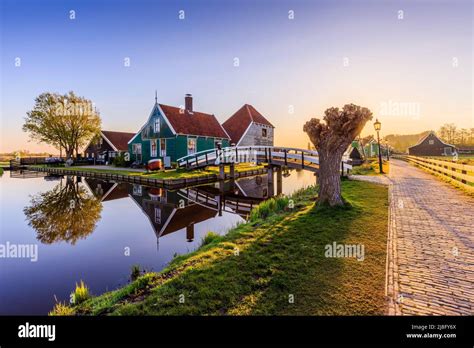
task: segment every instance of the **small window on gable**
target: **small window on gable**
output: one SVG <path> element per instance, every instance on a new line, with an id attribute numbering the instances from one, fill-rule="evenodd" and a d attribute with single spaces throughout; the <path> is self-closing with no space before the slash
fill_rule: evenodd
<path id="1" fill-rule="evenodd" d="M 155 133 L 159 133 L 160 131 L 160 120 L 159 118 L 155 118 L 154 125 L 154 131 Z"/>
<path id="2" fill-rule="evenodd" d="M 432 140 L 429 140 L 429 145 L 433 145 L 434 144 L 434 140 L 430 139 Z"/>
<path id="3" fill-rule="evenodd" d="M 262 137 L 267 137 L 267 129 L 266 128 L 262 128 Z"/>

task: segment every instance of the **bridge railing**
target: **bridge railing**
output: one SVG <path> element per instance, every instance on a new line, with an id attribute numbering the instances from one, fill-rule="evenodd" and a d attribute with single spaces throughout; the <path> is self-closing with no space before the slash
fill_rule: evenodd
<path id="1" fill-rule="evenodd" d="M 263 162 L 268 163 L 277 162 L 284 165 L 293 164 L 301 164 L 301 167 L 310 166 L 314 167 L 319 165 L 319 157 L 317 151 L 294 148 L 266 146 L 246 146 L 244 147 L 228 147 L 221 149 L 211 149 L 202 151 L 189 155 L 183 157 L 177 160 L 178 166 L 191 168 L 196 167 L 201 167 L 209 165 L 217 165 L 223 163 Z M 353 167 L 347 163 L 348 158 L 344 157 L 342 166 L 345 171 Z"/>

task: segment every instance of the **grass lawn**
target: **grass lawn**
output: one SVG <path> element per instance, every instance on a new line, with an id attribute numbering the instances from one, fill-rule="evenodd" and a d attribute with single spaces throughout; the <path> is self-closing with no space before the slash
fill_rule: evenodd
<path id="1" fill-rule="evenodd" d="M 4 171 L 3 168 L 0 167 L 0 176 L 2 176 Z"/>
<path id="2" fill-rule="evenodd" d="M 166 269 L 159 273 L 147 273 L 125 287 L 87 300 L 71 308 L 58 306 L 52 314 L 169 315 L 382 315 L 385 308 L 384 294 L 388 200 L 387 187 L 365 182 L 344 180 L 342 184 L 343 194 L 350 206 L 336 209 L 316 208 L 313 202 L 316 192 L 314 187 L 298 192 L 291 197 L 295 205 L 293 209 L 286 207 L 283 211 L 280 200 L 288 201 L 288 197 L 262 203 L 249 222 L 238 226 L 222 237 L 210 233 L 201 248 L 192 253 L 176 257 Z M 325 245 L 334 243 L 361 244 L 365 246 L 365 259 L 359 262 L 354 258 L 325 258 Z"/>
<path id="3" fill-rule="evenodd" d="M 351 171 L 351 174 L 356 175 L 378 175 L 380 174 L 378 158 L 377 160 L 370 160 L 369 158 L 368 163 L 363 163 L 362 165 L 358 166 L 354 166 Z M 383 170 L 385 174 L 389 174 L 389 161 L 383 160 L 382 163 Z"/>
<path id="4" fill-rule="evenodd" d="M 188 178 L 219 173 L 219 167 L 208 167 L 205 169 L 190 170 L 182 169 L 174 169 L 151 172 L 151 173 L 131 171 L 120 169 L 115 169 L 113 166 L 108 169 L 85 168 L 80 166 L 73 166 L 71 167 L 52 167 L 55 168 L 63 168 L 69 170 L 83 171 L 114 174 L 134 176 L 143 176 L 147 178 L 160 179 L 173 179 Z M 241 172 L 249 170 L 254 170 L 263 168 L 263 166 L 253 166 L 250 164 L 242 163 L 235 166 L 236 172 Z M 36 165 L 36 167 L 46 167 L 46 165 Z M 227 167 L 225 172 L 229 172 L 229 168 Z"/>

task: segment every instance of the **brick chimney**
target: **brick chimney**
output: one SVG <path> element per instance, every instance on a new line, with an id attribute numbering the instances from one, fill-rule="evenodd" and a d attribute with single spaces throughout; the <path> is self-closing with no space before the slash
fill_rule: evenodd
<path id="1" fill-rule="evenodd" d="M 185 97 L 185 108 L 186 112 L 192 114 L 193 112 L 193 99 L 191 94 L 186 94 Z"/>

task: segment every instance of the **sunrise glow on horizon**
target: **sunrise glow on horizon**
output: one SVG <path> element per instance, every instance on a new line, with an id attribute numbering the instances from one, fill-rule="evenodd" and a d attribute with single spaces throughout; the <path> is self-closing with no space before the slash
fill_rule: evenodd
<path id="1" fill-rule="evenodd" d="M 473 100 L 472 5 L 471 1 L 222 1 L 129 1 L 85 0 L 63 3 L 56 1 L 2 0 L 1 43 L 2 50 L 1 81 L 0 153 L 22 149 L 57 152 L 49 146 L 30 141 L 22 126 L 26 112 L 33 107 L 35 97 L 44 92 L 66 93 L 72 91 L 93 101 L 101 114 L 104 130 L 137 132 L 143 124 L 153 107 L 156 89 L 159 103 L 180 106 L 186 93 L 193 93 L 195 110 L 215 114 L 221 124 L 244 104 L 251 104 L 275 125 L 275 145 L 306 148 L 309 140 L 302 130 L 304 123 L 312 117 L 322 118 L 325 109 L 350 103 L 368 107 L 382 123 L 381 137 L 388 134 L 413 134 L 436 129 L 446 123 L 454 123 L 460 128 L 474 128 Z M 366 125 L 362 135 L 374 134 L 371 123 Z"/>

